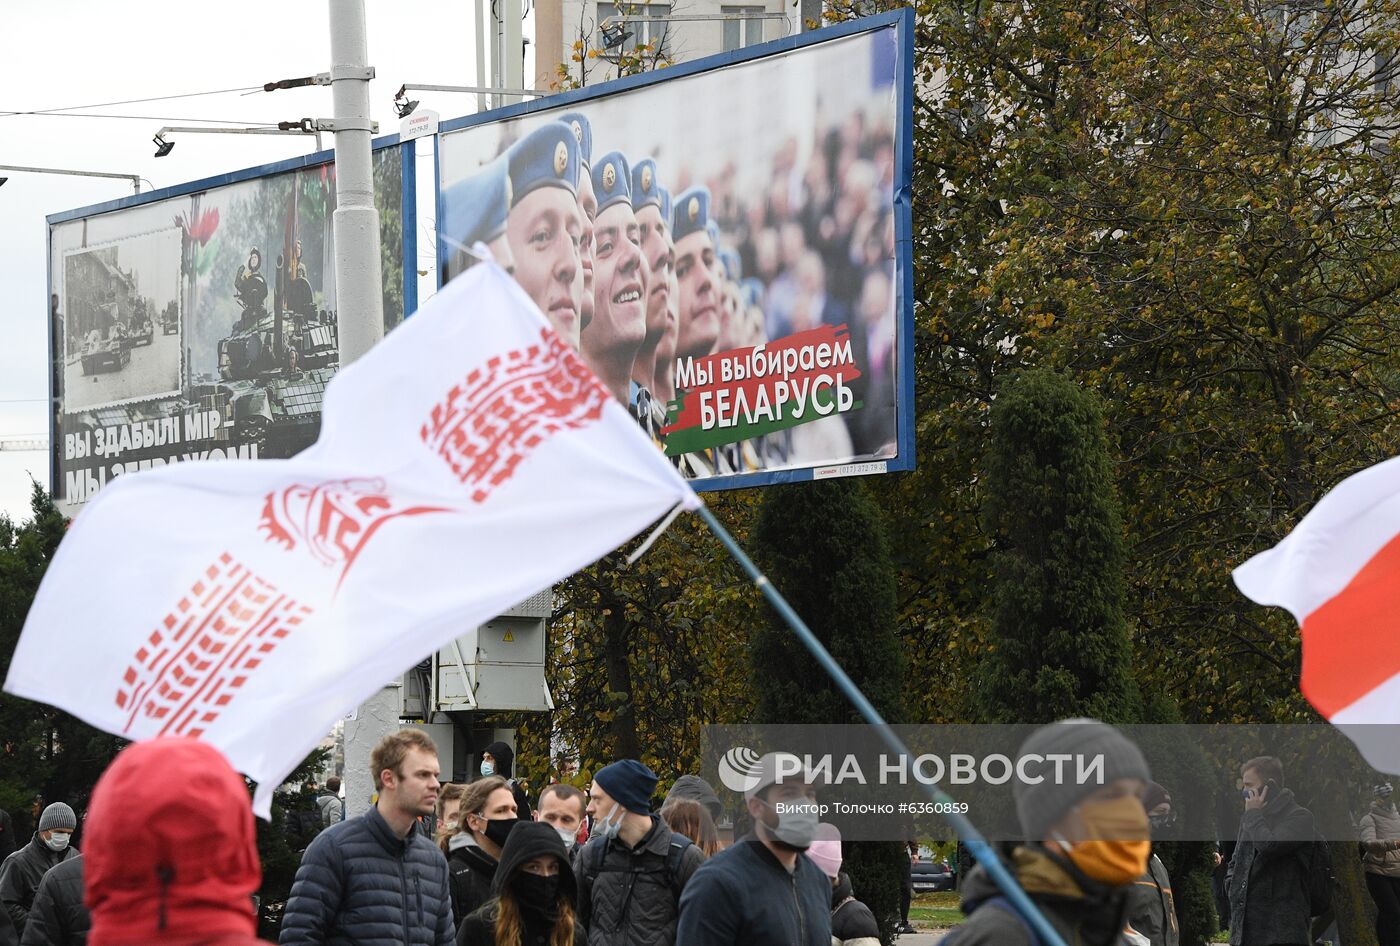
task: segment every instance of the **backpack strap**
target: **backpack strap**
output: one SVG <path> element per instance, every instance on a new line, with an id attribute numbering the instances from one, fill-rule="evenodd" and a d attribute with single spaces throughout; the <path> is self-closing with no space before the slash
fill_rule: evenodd
<path id="1" fill-rule="evenodd" d="M 665 870 L 667 882 L 672 891 L 678 907 L 683 885 L 679 881 L 681 867 L 686 849 L 692 846 L 692 842 L 687 836 L 673 831 L 665 864 Z"/>

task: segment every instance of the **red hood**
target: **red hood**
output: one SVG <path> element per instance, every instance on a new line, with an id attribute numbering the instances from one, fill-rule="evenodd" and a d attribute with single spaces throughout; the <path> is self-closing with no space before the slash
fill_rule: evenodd
<path id="1" fill-rule="evenodd" d="M 249 795 L 245 783 L 216 749 L 202 742 L 183 738 L 164 738 L 133 745 L 122 751 L 95 786 L 85 827 L 85 902 L 92 915 L 89 946 L 143 946 L 230 934 L 251 937 L 256 929 L 251 897 L 262 882 Z"/>

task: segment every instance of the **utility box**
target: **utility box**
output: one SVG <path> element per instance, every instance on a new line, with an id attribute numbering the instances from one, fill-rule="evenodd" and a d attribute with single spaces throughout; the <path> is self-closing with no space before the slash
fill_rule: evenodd
<path id="1" fill-rule="evenodd" d="M 404 675 L 404 714 L 428 719 L 432 713 L 479 710 L 551 710 L 554 706 L 545 679 L 546 628 L 553 604 L 551 591 L 546 590 L 459 638 L 432 656 L 430 666 L 417 668 Z"/>

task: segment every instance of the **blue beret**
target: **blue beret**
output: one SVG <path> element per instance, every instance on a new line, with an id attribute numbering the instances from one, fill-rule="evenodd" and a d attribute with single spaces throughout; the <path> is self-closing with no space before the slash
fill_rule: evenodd
<path id="1" fill-rule="evenodd" d="M 693 233 L 706 231 L 709 220 L 710 204 L 710 193 L 707 187 L 697 186 L 686 190 L 675 199 L 672 230 L 674 241 L 678 242 L 683 238 Z"/>
<path id="2" fill-rule="evenodd" d="M 455 183 L 444 191 L 442 233 L 468 248 L 478 241 L 490 243 L 505 231 L 506 219 L 511 203 L 511 188 L 505 158 L 497 158 L 466 179 Z"/>
<path id="3" fill-rule="evenodd" d="M 579 176 L 579 150 L 577 140 L 569 126 L 559 122 L 549 122 L 537 128 L 511 146 L 507 153 L 512 208 L 525 196 L 541 186 L 554 186 L 566 188 L 572 193 L 576 193 Z"/>
<path id="4" fill-rule="evenodd" d="M 634 210 L 647 206 L 661 207 L 661 190 L 658 179 L 655 161 L 649 157 L 636 163 L 632 169 L 632 199 Z"/>
<path id="5" fill-rule="evenodd" d="M 705 227 L 717 252 L 719 251 L 720 245 L 720 232 L 718 224 L 713 218 L 708 218 L 706 222 Z"/>
<path id="6" fill-rule="evenodd" d="M 663 220 L 669 228 L 672 223 L 672 198 L 669 190 L 658 185 L 657 190 L 659 198 L 659 206 Z"/>
<path id="7" fill-rule="evenodd" d="M 741 299 L 746 307 L 761 305 L 765 289 L 763 281 L 755 277 L 750 277 L 743 280 L 740 284 Z"/>
<path id="8" fill-rule="evenodd" d="M 597 214 L 618 203 L 631 204 L 631 193 L 630 172 L 626 158 L 621 152 L 613 151 L 603 156 L 591 170 L 592 183 L 598 202 Z"/>
<path id="9" fill-rule="evenodd" d="M 584 166 L 591 166 L 592 144 L 592 138 L 591 125 L 587 117 L 582 112 L 570 112 L 560 117 L 560 121 L 572 129 L 579 146 L 581 161 Z"/>
<path id="10" fill-rule="evenodd" d="M 728 279 L 737 283 L 742 277 L 742 263 L 738 252 L 729 247 L 718 251 L 718 254 Z"/>

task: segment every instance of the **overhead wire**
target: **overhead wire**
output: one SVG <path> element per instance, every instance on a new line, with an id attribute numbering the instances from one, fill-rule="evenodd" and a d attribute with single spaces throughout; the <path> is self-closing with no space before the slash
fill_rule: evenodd
<path id="1" fill-rule="evenodd" d="M 53 118 L 58 117 L 68 117 L 150 121 L 173 122 L 193 122 L 254 127 L 276 127 L 277 123 L 246 120 L 228 120 L 145 115 L 120 115 L 93 113 L 84 113 L 65 112 L 61 113 L 24 113 L 39 117 Z"/>
<path id="2" fill-rule="evenodd" d="M 101 103 L 93 103 L 57 108 L 30 110 L 0 110 L 0 117 L 24 115 L 41 115 L 75 111 L 81 109 L 111 107 L 122 105 L 172 100 L 255 90 L 261 90 L 262 86 L 240 87 L 208 91 L 141 98 Z"/>

